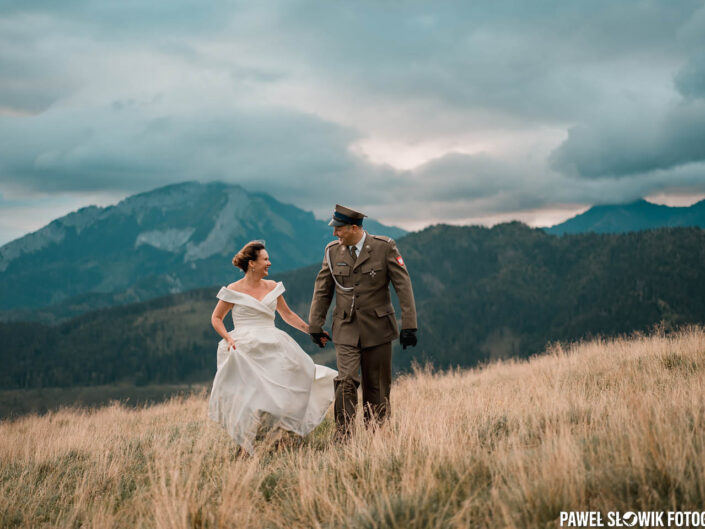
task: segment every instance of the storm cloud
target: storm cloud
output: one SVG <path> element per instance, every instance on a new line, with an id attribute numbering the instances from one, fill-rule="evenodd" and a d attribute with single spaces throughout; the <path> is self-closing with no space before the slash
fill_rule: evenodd
<path id="1" fill-rule="evenodd" d="M 416 228 L 432 222 L 473 222 L 496 218 L 529 219 L 540 210 L 575 210 L 597 202 L 627 201 L 656 193 L 705 194 L 705 8 L 700 1 L 488 2 L 359 2 L 352 4 L 310 2 L 152 2 L 146 4 L 111 1 L 75 0 L 67 2 L 2 2 L 0 14 L 0 211 L 23 211 L 27 222 L 0 225 L 0 242 L 37 227 L 31 198 L 40 209 L 52 198 L 56 211 L 99 196 L 117 197 L 184 180 L 234 182 L 324 215 L 336 201 L 352 204 L 385 221 Z"/>

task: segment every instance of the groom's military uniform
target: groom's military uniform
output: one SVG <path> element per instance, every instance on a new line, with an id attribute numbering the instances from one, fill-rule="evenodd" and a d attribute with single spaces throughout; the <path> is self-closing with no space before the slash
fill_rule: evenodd
<path id="1" fill-rule="evenodd" d="M 392 238 L 365 233 L 362 249 L 355 259 L 350 248 L 336 240 L 326 245 L 322 267 L 316 278 L 309 318 L 310 333 L 321 333 L 334 293 L 336 297 L 332 323 L 332 339 L 335 344 L 338 372 L 335 382 L 335 417 L 339 431 L 347 433 L 350 420 L 354 417 L 357 403 L 357 387 L 362 383 L 365 418 L 369 419 L 372 412 L 381 420 L 389 413 L 392 341 L 399 336 L 395 314 L 391 301 L 389 282 L 393 284 L 400 302 L 403 329 L 415 330 L 417 326 L 414 297 L 408 270 Z M 332 223 L 337 217 L 359 219 L 360 225 L 363 215 L 347 208 L 338 205 Z M 361 379 L 358 370 L 363 374 Z"/>

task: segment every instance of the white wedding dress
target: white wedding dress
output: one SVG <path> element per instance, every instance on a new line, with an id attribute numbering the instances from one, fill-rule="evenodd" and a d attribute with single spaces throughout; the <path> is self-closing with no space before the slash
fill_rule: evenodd
<path id="1" fill-rule="evenodd" d="M 254 439 L 260 429 L 282 428 L 304 436 L 320 424 L 334 398 L 334 379 L 337 374 L 335 370 L 315 364 L 311 359 L 288 334 L 274 326 L 277 298 L 286 290 L 280 281 L 261 301 L 249 295 L 223 287 L 216 297 L 234 305 L 232 311 L 234 330 L 229 332 L 235 343 L 235 349 L 229 349 L 226 340 L 219 341 L 217 353 L 217 370 L 213 383 L 209 404 L 209 417 L 223 425 L 233 439 L 251 454 Z"/>

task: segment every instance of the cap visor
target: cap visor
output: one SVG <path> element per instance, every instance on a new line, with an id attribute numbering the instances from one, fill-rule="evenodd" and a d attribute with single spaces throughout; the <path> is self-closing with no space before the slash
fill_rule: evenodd
<path id="1" fill-rule="evenodd" d="M 334 218 L 333 218 L 329 221 L 328 225 L 331 226 L 342 226 L 346 225 L 346 223 L 341 221 Z"/>

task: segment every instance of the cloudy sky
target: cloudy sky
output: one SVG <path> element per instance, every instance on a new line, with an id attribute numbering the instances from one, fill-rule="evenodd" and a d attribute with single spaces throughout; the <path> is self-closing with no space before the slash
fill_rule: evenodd
<path id="1" fill-rule="evenodd" d="M 114 203 L 128 195 L 183 180 L 219 180 L 266 192 L 325 217 L 336 201 L 352 205 L 376 218 L 411 229 L 438 222 L 489 224 L 517 218 L 533 225 L 552 225 L 594 204 L 624 202 L 642 198 L 682 206 L 705 196 L 705 3 L 691 0 L 490 1 L 426 2 L 385 0 L 351 2 L 131 0 L 0 0 L 0 244 L 15 238 L 83 205 Z"/>

